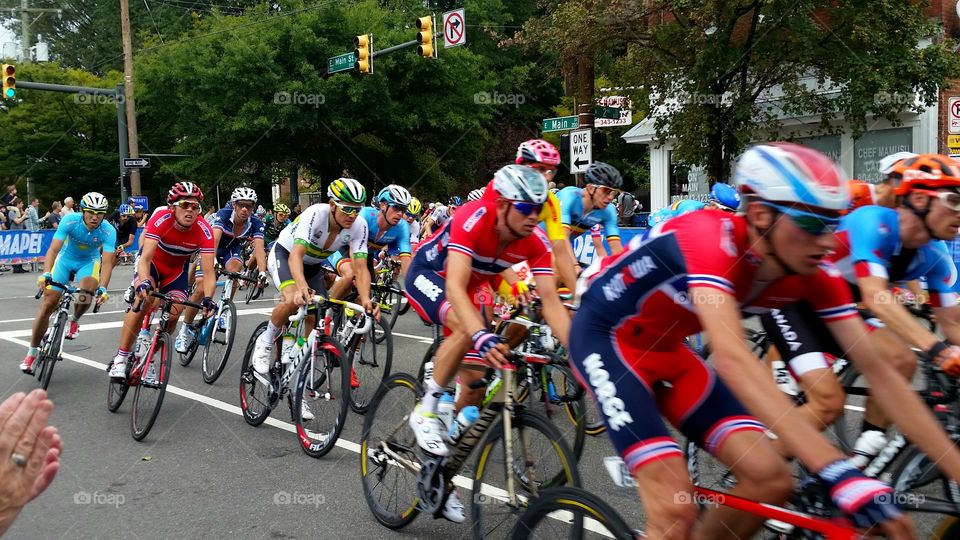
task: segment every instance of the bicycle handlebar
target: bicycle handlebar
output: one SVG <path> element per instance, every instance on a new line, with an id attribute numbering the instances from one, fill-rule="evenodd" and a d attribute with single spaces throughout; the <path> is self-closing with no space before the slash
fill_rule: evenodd
<path id="1" fill-rule="evenodd" d="M 199 310 L 203 310 L 203 306 L 199 304 L 191 302 L 187 300 L 176 300 L 169 296 L 151 289 L 149 296 L 159 298 L 163 301 L 195 308 Z M 138 313 L 142 309 L 143 299 L 138 298 L 135 304 L 131 308 L 134 313 Z"/>
<path id="2" fill-rule="evenodd" d="M 318 295 L 314 295 L 309 303 L 300 307 L 295 315 L 290 316 L 288 320 L 292 323 L 300 321 L 304 319 L 307 313 L 308 307 L 314 304 L 334 303 L 363 314 L 364 320 L 363 325 L 355 329 L 355 334 L 365 334 L 371 330 L 373 317 L 367 314 L 361 305 L 337 299 L 329 298 Z"/>

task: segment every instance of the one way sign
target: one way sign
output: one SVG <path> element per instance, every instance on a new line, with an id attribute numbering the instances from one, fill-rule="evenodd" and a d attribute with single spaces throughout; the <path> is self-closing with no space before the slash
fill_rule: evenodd
<path id="1" fill-rule="evenodd" d="M 586 171 L 587 167 L 592 161 L 592 131 L 588 129 L 584 130 L 572 131 L 570 135 L 570 169 L 572 173 L 582 173 Z"/>

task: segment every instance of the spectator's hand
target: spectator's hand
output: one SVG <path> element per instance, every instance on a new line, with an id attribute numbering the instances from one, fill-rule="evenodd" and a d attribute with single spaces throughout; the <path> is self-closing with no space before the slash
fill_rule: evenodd
<path id="1" fill-rule="evenodd" d="M 26 395 L 22 393 L 14 394 L 0 405 L 0 483 L 0 535 L 10 526 L 25 505 L 46 490 L 52 482 L 59 468 L 63 445 L 56 427 L 46 426 L 53 409 L 53 403 L 47 399 L 45 390 L 37 389 Z"/>

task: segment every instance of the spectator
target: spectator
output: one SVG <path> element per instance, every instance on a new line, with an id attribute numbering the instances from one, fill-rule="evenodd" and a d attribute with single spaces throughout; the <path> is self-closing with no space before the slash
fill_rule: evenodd
<path id="1" fill-rule="evenodd" d="M 0 430 L 0 456 L 6 456 L 0 462 L 0 536 L 7 531 L 25 506 L 48 488 L 54 479 L 59 469 L 63 444 L 56 427 L 47 425 L 54 406 L 43 390 L 37 389 L 27 394 L 20 392 L 12 395 L 0 405 L 0 417 L 6 421 Z"/>
<path id="2" fill-rule="evenodd" d="M 134 207 L 135 212 L 134 217 L 136 220 L 138 228 L 146 226 L 146 222 L 149 217 L 145 210 L 144 206 L 141 204 L 135 204 Z"/>
<path id="3" fill-rule="evenodd" d="M 301 214 L 302 210 L 301 204 L 297 203 L 298 204 L 294 205 L 293 209 L 289 217 L 290 220 L 293 221 Z"/>
<path id="4" fill-rule="evenodd" d="M 618 198 L 617 206 L 619 219 L 619 225 L 622 227 L 628 227 L 633 226 L 634 218 L 638 204 L 638 202 L 632 193 L 628 191 L 623 191 Z"/>
<path id="5" fill-rule="evenodd" d="M 6 187 L 7 193 L 0 197 L 0 207 L 12 206 L 12 202 L 17 196 L 17 189 L 15 185 L 10 185 Z"/>
<path id="6" fill-rule="evenodd" d="M 66 197 L 63 203 L 63 207 L 60 213 L 61 217 L 64 217 L 69 214 L 75 212 L 74 207 L 74 201 L 72 197 Z"/>
<path id="7" fill-rule="evenodd" d="M 61 214 L 60 214 L 62 206 L 59 201 L 54 201 L 51 206 L 51 210 L 48 215 L 47 221 L 52 229 L 57 229 L 58 226 L 61 219 Z"/>
<path id="8" fill-rule="evenodd" d="M 28 230 L 35 231 L 40 230 L 41 226 L 41 222 L 45 220 L 50 216 L 49 212 L 42 218 L 39 217 L 38 209 L 39 205 L 39 200 L 35 197 L 26 209 L 26 227 Z"/>
<path id="9" fill-rule="evenodd" d="M 15 197 L 12 202 L 12 205 L 7 207 L 7 215 L 9 230 L 24 230 L 27 226 L 23 223 L 26 221 L 27 217 L 24 212 L 24 208 L 22 200 Z"/>

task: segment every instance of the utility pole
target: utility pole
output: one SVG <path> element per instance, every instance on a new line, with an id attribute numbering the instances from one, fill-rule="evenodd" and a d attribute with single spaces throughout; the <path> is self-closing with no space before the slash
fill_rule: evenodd
<path id="1" fill-rule="evenodd" d="M 31 60 L 30 47 L 30 33 L 29 28 L 31 24 L 29 17 L 29 13 L 36 13 L 40 14 L 45 13 L 62 13 L 62 9 L 50 8 L 30 8 L 27 0 L 20 0 L 20 8 L 10 8 L 10 12 L 19 11 L 21 24 L 21 62 L 28 62 Z"/>
<path id="2" fill-rule="evenodd" d="M 137 123 L 135 113 L 135 108 L 133 78 L 133 58 L 129 11 L 129 0 L 120 0 L 123 50 L 124 60 L 124 81 L 126 116 L 128 132 L 129 153 L 131 158 L 139 158 L 138 146 Z M 131 183 L 130 187 L 132 195 L 141 195 L 140 169 L 135 168 L 130 170 Z"/>

